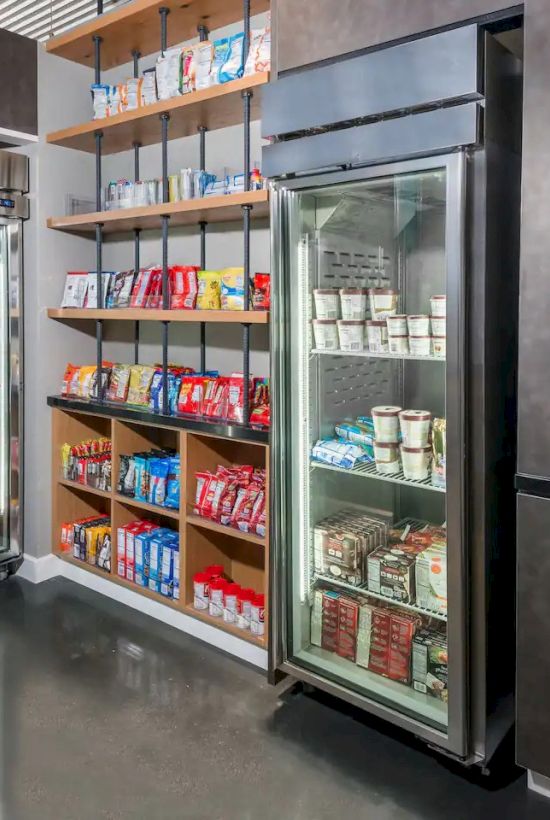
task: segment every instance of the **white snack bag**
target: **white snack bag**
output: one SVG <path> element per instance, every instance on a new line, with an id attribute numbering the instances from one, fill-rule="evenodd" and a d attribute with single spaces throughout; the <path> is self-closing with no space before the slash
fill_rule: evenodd
<path id="1" fill-rule="evenodd" d="M 245 64 L 244 75 L 247 76 L 259 72 L 269 71 L 271 65 L 270 61 L 271 51 L 271 31 L 269 23 L 265 28 L 252 30 L 251 34 L 249 52 Z"/>
<path id="2" fill-rule="evenodd" d="M 144 105 L 149 105 L 157 102 L 158 97 L 157 96 L 156 69 L 152 68 L 143 72 L 142 97 Z"/>
<path id="3" fill-rule="evenodd" d="M 143 78 L 130 78 L 127 82 L 127 93 L 126 110 L 135 110 L 143 106 Z"/>
<path id="4" fill-rule="evenodd" d="M 84 307 L 88 286 L 88 272 L 67 272 L 63 297 L 61 305 L 62 308 L 82 308 Z"/>
<path id="5" fill-rule="evenodd" d="M 204 89 L 210 86 L 210 74 L 213 55 L 213 50 L 212 43 L 207 41 L 196 44 L 194 52 L 195 86 L 196 90 Z"/>
<path id="6" fill-rule="evenodd" d="M 94 120 L 103 119 L 109 116 L 111 86 L 104 84 L 93 84 L 91 88 L 93 102 Z"/>
<path id="7" fill-rule="evenodd" d="M 156 75 L 158 95 L 159 100 L 167 100 L 180 95 L 181 63 L 182 49 L 179 47 L 168 50 L 158 58 L 156 68 Z"/>

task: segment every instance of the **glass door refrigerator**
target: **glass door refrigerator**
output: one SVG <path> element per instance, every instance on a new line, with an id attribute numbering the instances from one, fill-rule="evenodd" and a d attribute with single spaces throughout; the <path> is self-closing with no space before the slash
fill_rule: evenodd
<path id="1" fill-rule="evenodd" d="M 462 762 L 485 764 L 510 724 L 512 663 L 497 660 L 495 622 L 510 630 L 507 592 L 513 572 L 513 527 L 507 532 L 506 503 L 513 490 L 513 460 L 509 447 L 508 402 L 513 401 L 514 381 L 505 371 L 515 343 L 514 294 L 517 220 L 502 218 L 498 187 L 503 184 L 517 216 L 517 162 L 481 137 L 477 110 L 471 145 L 449 139 L 446 151 L 429 148 L 434 132 L 426 128 L 426 156 L 410 157 L 410 121 L 402 125 L 401 158 L 387 156 L 374 131 L 388 123 L 358 124 L 364 146 L 380 143 L 380 155 L 363 167 L 354 167 L 350 127 L 330 132 L 333 167 L 314 172 L 317 149 L 326 163 L 327 151 L 312 133 L 304 153 L 299 145 L 304 135 L 276 142 L 264 150 L 264 170 L 272 177 L 273 275 L 273 431 L 272 673 L 286 672 L 407 729 Z M 326 89 L 328 67 L 310 71 L 310 92 L 314 95 L 317 70 Z M 511 561 L 502 561 L 501 529 L 505 531 Z M 303 173 L 296 173 L 295 156 L 307 157 Z M 497 226 L 509 229 L 498 250 Z M 492 169 L 496 162 L 499 181 L 493 184 Z M 399 118 L 390 118 L 390 128 L 399 129 Z M 494 60 L 509 58 L 497 48 Z"/>

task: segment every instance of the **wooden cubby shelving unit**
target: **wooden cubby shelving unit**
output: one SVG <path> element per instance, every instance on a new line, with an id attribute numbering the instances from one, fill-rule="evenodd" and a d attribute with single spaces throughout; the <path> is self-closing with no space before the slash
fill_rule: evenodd
<path id="1" fill-rule="evenodd" d="M 53 457 L 52 480 L 52 549 L 59 558 L 192 616 L 259 646 L 266 646 L 267 626 L 263 639 L 257 639 L 249 632 L 224 623 L 221 618 L 213 618 L 193 608 L 193 575 L 210 564 L 222 564 L 227 575 L 236 582 L 268 595 L 269 527 L 267 522 L 265 539 L 202 519 L 192 514 L 196 486 L 195 471 L 207 469 L 214 470 L 218 464 L 247 463 L 269 470 L 269 447 L 264 443 L 221 438 L 209 433 L 197 433 L 162 425 L 153 420 L 149 423 L 129 421 L 85 412 L 54 408 L 52 412 L 52 435 Z M 116 535 L 118 527 L 135 520 L 151 520 L 180 532 L 180 599 L 176 602 L 117 576 Z M 177 450 L 181 459 L 181 491 L 179 511 L 159 507 L 116 494 L 120 455 L 152 449 L 160 446 L 168 446 Z M 61 448 L 64 443 L 75 443 L 98 435 L 112 438 L 112 492 L 99 491 L 62 478 Z M 110 573 L 89 565 L 60 550 L 61 524 L 96 513 L 110 514 L 113 546 Z"/>
<path id="2" fill-rule="evenodd" d="M 171 416 L 99 401 L 80 401 L 51 395 L 48 400 L 52 415 L 52 550 L 60 559 L 263 648 L 267 646 L 268 626 L 262 639 L 193 609 L 193 574 L 212 563 L 222 564 L 229 578 L 266 595 L 266 622 L 268 605 L 269 522 L 263 538 L 198 518 L 193 513 L 196 470 L 213 469 L 219 464 L 250 464 L 267 469 L 266 493 L 269 493 L 269 433 L 249 426 Z M 243 170 L 250 169 L 250 120 L 259 116 L 262 87 L 269 81 L 269 74 L 264 72 L 101 120 L 79 124 L 47 135 L 50 144 L 96 154 L 96 209 L 93 213 L 49 217 L 47 227 L 97 241 L 97 271 L 102 270 L 102 241 L 115 236 L 134 235 L 135 259 L 139 260 L 139 231 L 162 229 L 163 255 L 163 283 L 167 282 L 168 228 L 195 225 L 201 230 L 201 265 L 205 267 L 206 225 L 243 220 L 245 282 L 248 282 L 250 221 L 269 218 L 269 195 L 265 189 L 122 210 L 101 211 L 101 156 L 134 149 L 137 180 L 139 171 L 139 149 L 145 145 L 161 144 L 163 199 L 168 199 L 167 148 L 169 141 L 200 132 L 200 167 L 204 169 L 206 132 L 243 122 L 245 147 Z M 240 20 L 245 16 L 245 31 L 249 31 L 251 16 L 269 10 L 270 0 L 198 0 L 135 0 L 46 42 L 47 52 L 96 69 L 96 82 L 104 71 L 134 60 L 134 71 L 139 71 L 139 58 Z M 149 519 L 178 530 L 180 538 L 180 600 L 170 600 L 117 575 L 117 527 L 138 519 Z M 101 371 L 103 356 L 103 321 L 133 321 L 137 328 L 142 321 L 163 323 L 163 378 L 167 378 L 168 324 L 174 322 L 195 322 L 201 324 L 201 363 L 205 358 L 205 324 L 233 323 L 243 325 L 243 372 L 249 373 L 249 326 L 270 322 L 267 311 L 169 311 L 165 287 L 162 310 L 98 310 L 49 308 L 46 315 L 55 321 L 96 322 L 97 368 Z M 151 449 L 163 445 L 175 448 L 181 456 L 181 509 L 175 512 L 116 494 L 120 455 Z M 112 490 L 106 493 L 62 479 L 60 446 L 99 436 L 113 439 Z M 96 513 L 110 514 L 112 531 L 111 573 L 78 560 L 60 549 L 61 524 Z M 102 286 L 98 275 L 98 294 Z"/>

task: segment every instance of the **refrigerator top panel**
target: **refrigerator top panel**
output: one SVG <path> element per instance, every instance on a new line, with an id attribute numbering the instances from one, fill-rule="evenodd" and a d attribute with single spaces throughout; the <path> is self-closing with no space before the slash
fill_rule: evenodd
<path id="1" fill-rule="evenodd" d="M 7 191 L 23 193 L 28 193 L 29 189 L 29 161 L 28 157 L 5 150 L 0 150 L 0 191 Z"/>
<path id="2" fill-rule="evenodd" d="M 350 694 L 363 706 L 462 756 L 465 750 L 464 565 L 461 367 L 463 346 L 462 237 L 463 156 L 457 155 L 330 175 L 274 186 L 274 223 L 282 229 L 274 249 L 277 260 L 275 331 L 273 469 L 288 465 L 274 485 L 280 494 L 274 516 L 285 532 L 275 536 L 285 577 L 282 609 L 282 658 L 293 667 Z"/>

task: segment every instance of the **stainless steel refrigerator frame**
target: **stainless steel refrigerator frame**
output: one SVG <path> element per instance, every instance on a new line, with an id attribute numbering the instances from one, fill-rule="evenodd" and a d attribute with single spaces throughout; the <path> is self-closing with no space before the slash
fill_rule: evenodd
<path id="1" fill-rule="evenodd" d="M 311 683 L 395 724 L 460 757 L 467 753 L 466 688 L 466 585 L 464 474 L 462 455 L 464 436 L 464 389 L 465 349 L 464 336 L 465 158 L 463 152 L 400 162 L 337 173 L 322 174 L 273 183 L 271 189 L 272 247 L 272 269 L 274 285 L 271 328 L 272 388 L 276 400 L 272 407 L 271 472 L 273 478 L 272 524 L 273 528 L 272 571 L 271 666 Z M 290 258 L 289 248 L 295 246 L 288 238 L 295 222 L 292 216 L 294 193 L 323 186 L 444 168 L 446 175 L 446 225 L 447 293 L 448 297 L 446 387 L 449 465 L 447 495 L 447 526 L 453 547 L 448 556 L 449 612 L 447 627 L 449 651 L 449 719 L 447 735 L 374 700 L 323 678 L 293 661 L 288 652 L 286 616 L 289 590 L 274 579 L 289 578 L 284 535 L 290 532 L 290 503 L 286 478 L 289 459 L 288 404 L 296 395 L 296 384 L 286 391 L 282 387 L 289 384 L 285 337 L 288 327 L 289 282 L 294 280 L 294 260 Z"/>

